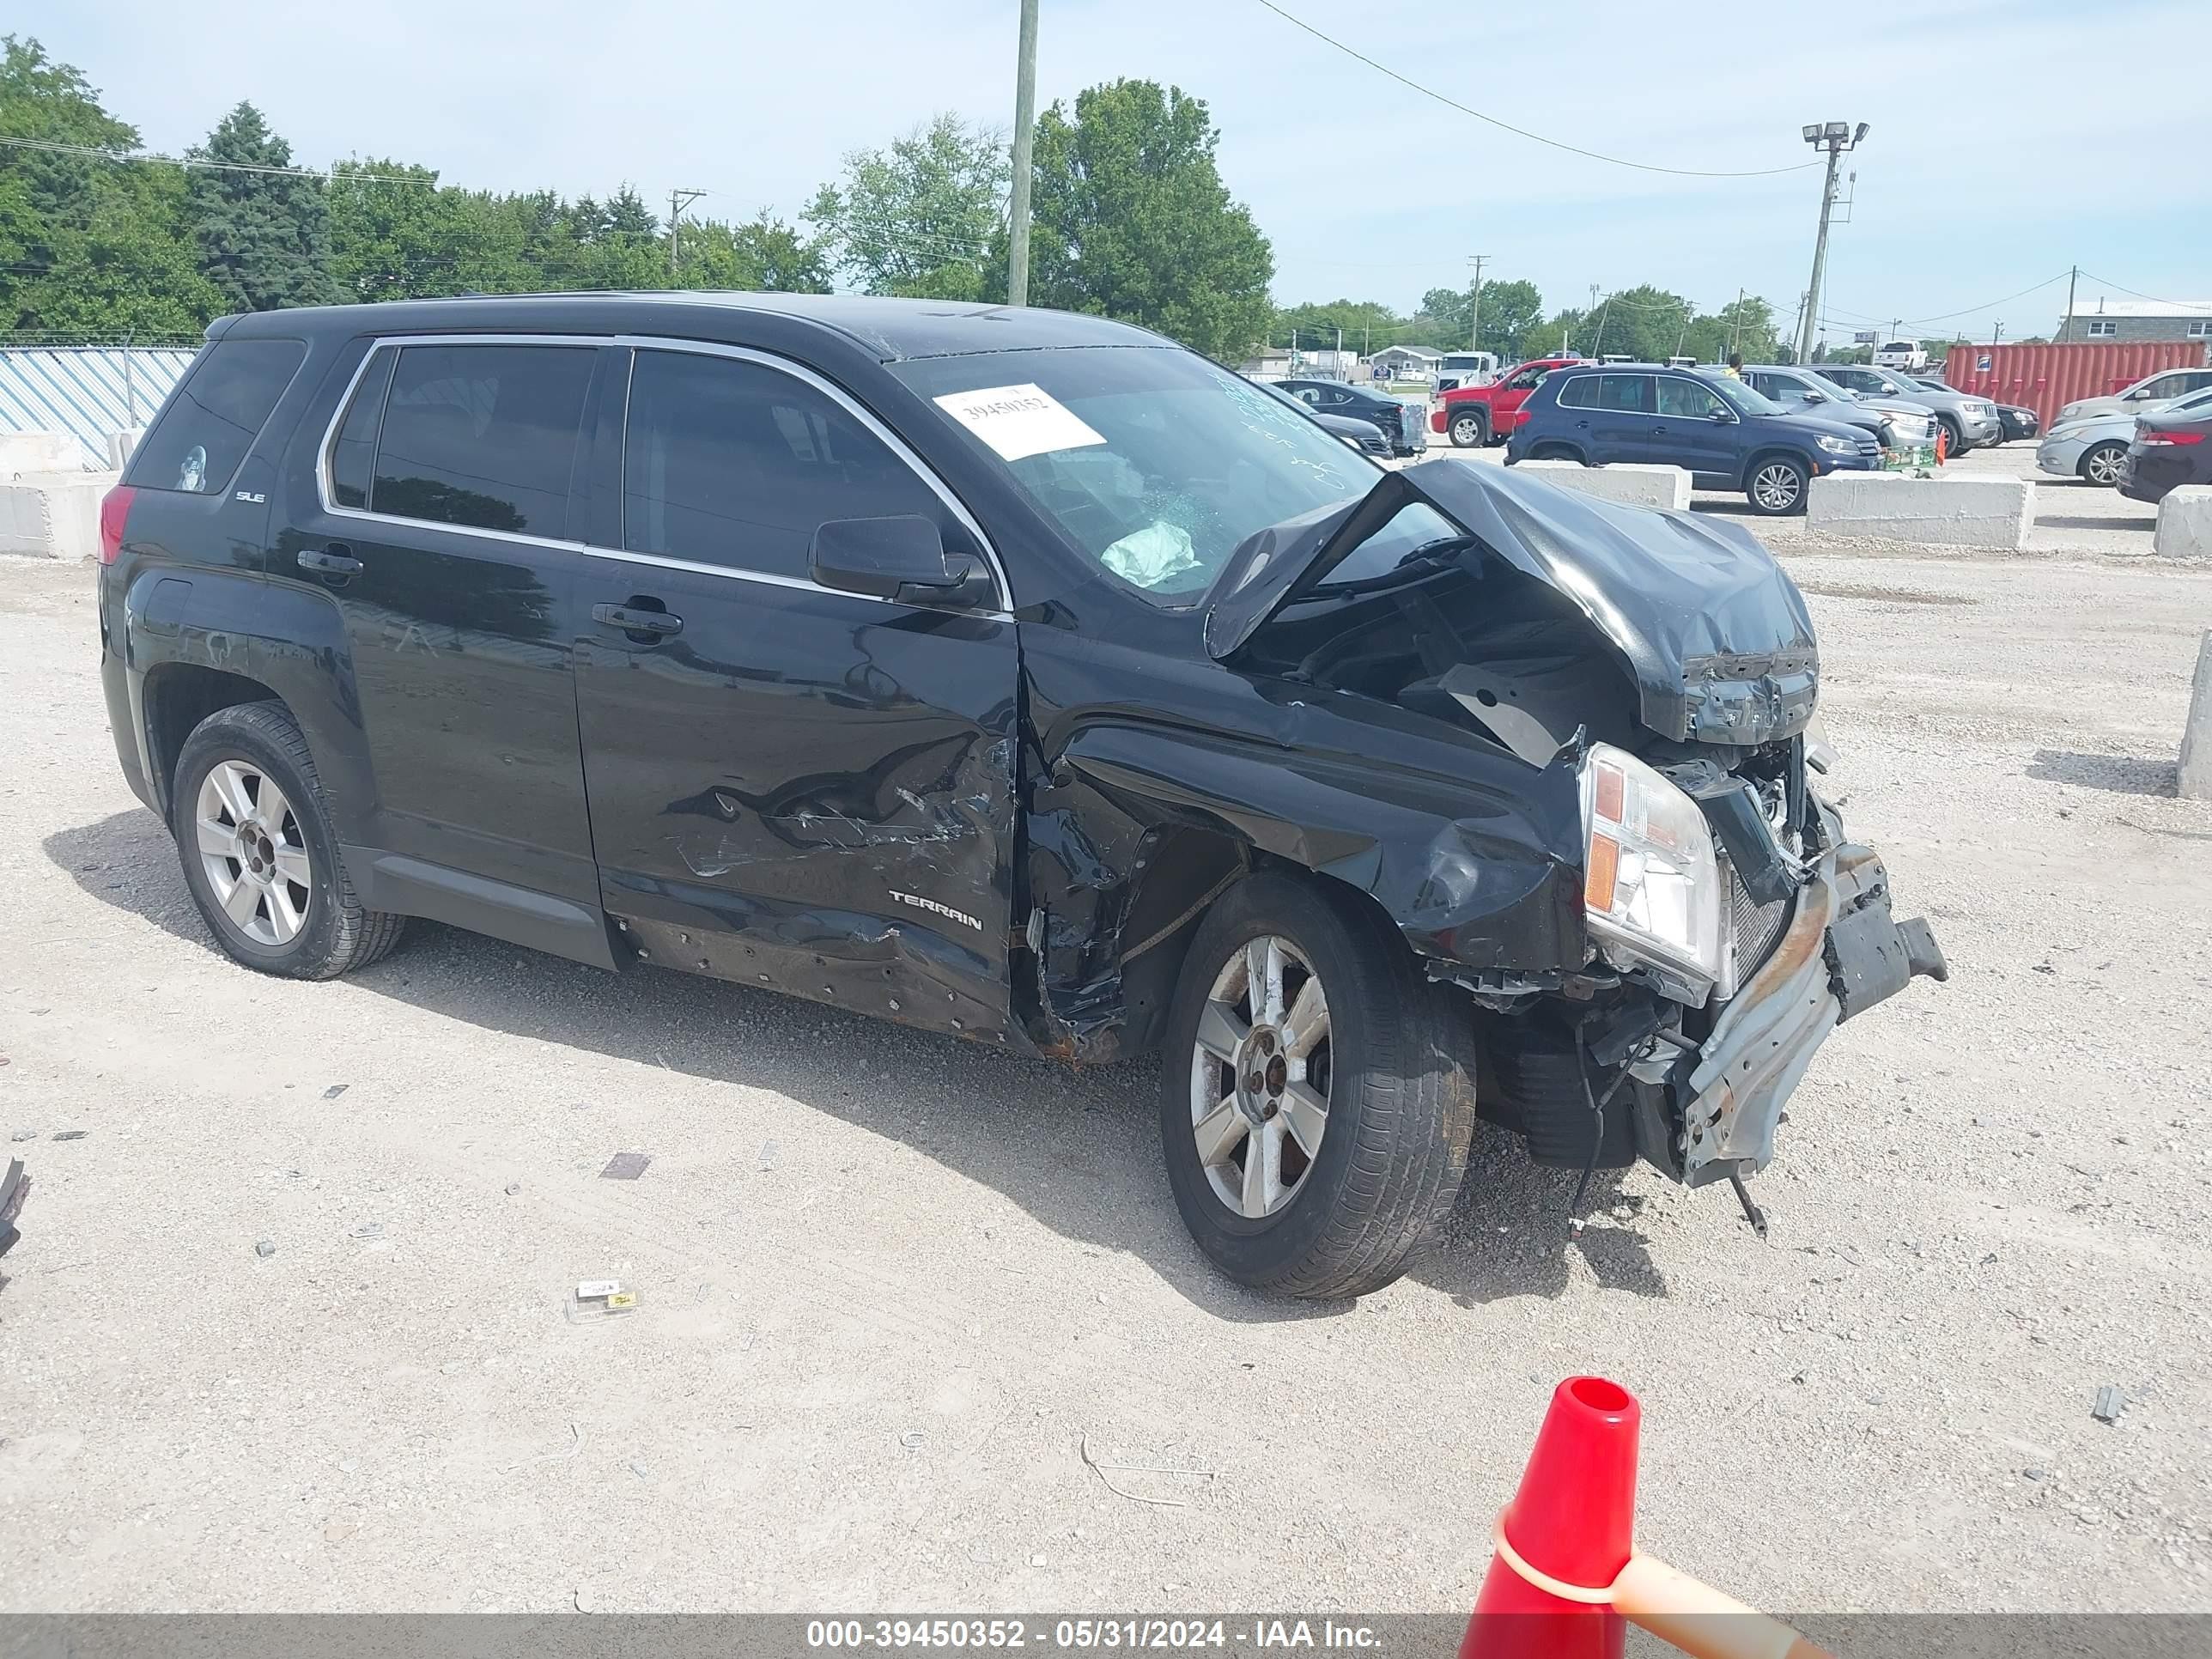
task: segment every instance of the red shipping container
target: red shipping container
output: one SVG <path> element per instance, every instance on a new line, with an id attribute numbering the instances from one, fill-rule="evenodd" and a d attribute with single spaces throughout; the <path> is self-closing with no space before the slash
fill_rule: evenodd
<path id="1" fill-rule="evenodd" d="M 2196 342 L 2115 343 L 2078 343 L 2057 344 L 1954 344 L 1948 349 L 1943 375 L 1949 386 L 2003 404 L 2033 409 L 2046 432 L 2060 408 L 2075 399 L 2115 393 L 2153 374 L 2166 368 L 2203 366 L 2208 361 L 2206 346 Z"/>

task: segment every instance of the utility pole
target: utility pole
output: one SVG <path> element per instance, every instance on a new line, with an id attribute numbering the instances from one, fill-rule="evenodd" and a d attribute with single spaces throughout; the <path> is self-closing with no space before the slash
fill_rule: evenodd
<path id="1" fill-rule="evenodd" d="M 1797 336 L 1797 361 L 1801 363 L 1810 361 L 1814 326 L 1819 316 L 1831 220 L 1836 200 L 1840 155 L 1863 142 L 1869 124 L 1859 123 L 1855 133 L 1847 122 L 1832 121 L 1822 124 L 1808 124 L 1801 129 L 1802 138 L 1817 149 L 1825 149 L 1827 157 L 1811 276 Z"/>
<path id="2" fill-rule="evenodd" d="M 703 191 L 672 189 L 671 192 L 671 209 L 669 222 L 669 275 L 672 284 L 677 277 L 679 267 L 678 226 L 682 211 L 708 192 Z"/>
<path id="3" fill-rule="evenodd" d="M 1470 258 L 1474 270 L 1471 290 L 1470 353 L 1479 350 L 1480 296 L 1482 281 L 1482 270 L 1492 256 L 1476 255 Z"/>
<path id="4" fill-rule="evenodd" d="M 2075 290 L 2079 272 L 2076 265 L 2069 268 L 2069 291 L 2066 315 L 2063 322 L 2060 337 L 2061 343 L 2070 343 L 2072 322 L 2075 309 Z"/>
<path id="5" fill-rule="evenodd" d="M 1028 304 L 1036 39 L 1038 21 L 1038 0 L 1020 0 L 1018 54 L 1015 126 L 1012 143 L 1010 213 L 1010 260 L 1008 279 L 1008 303 L 1023 307 Z"/>
<path id="6" fill-rule="evenodd" d="M 1734 356 L 1738 351 L 1745 296 L 1745 290 L 1740 287 L 1735 309 L 1731 314 L 1731 323 L 1729 339 L 1729 356 Z"/>

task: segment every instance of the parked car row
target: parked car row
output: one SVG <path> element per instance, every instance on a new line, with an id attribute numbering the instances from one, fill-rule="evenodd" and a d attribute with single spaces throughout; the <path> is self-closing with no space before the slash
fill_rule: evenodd
<path id="1" fill-rule="evenodd" d="M 1277 383 L 1281 391 L 1319 413 L 1364 422 L 1379 429 L 1388 442 L 1389 454 L 1401 459 L 1417 455 L 1426 448 L 1427 434 L 1422 417 L 1424 405 L 1345 382 L 1290 378 Z"/>
<path id="2" fill-rule="evenodd" d="M 2063 416 L 2038 447 L 2038 471 L 2056 477 L 2075 477 L 2095 485 L 2119 485 L 2127 459 L 2142 420 L 2158 414 L 2212 416 L 2212 384 L 2184 398 L 2160 399 L 2118 408 L 2093 409 L 2086 415 Z M 2082 400 L 2092 405 L 2115 400 Z"/>
<path id="3" fill-rule="evenodd" d="M 1691 472 L 1695 488 L 1743 491 L 1755 511 L 1771 517 L 1802 512 L 1811 478 L 1838 471 L 1879 471 L 1884 461 L 1882 441 L 1875 432 L 1821 414 L 1795 411 L 1741 380 L 1710 371 L 1633 364 L 1593 365 L 1547 374 L 1519 408 L 1506 461 L 1565 459 L 1591 466 L 1622 463 L 1679 465 Z"/>

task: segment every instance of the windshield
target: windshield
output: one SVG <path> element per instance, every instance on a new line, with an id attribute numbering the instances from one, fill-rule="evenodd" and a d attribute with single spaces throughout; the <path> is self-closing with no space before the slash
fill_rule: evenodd
<path id="1" fill-rule="evenodd" d="M 1036 507 L 1104 571 L 1157 604 L 1190 605 L 1209 586 L 1235 547 L 1260 529 L 1366 495 L 1382 471 L 1282 398 L 1186 351 L 1138 347 L 1047 349 L 914 360 L 890 367 L 915 392 L 934 402 L 980 451 L 1005 466 Z"/>
<path id="2" fill-rule="evenodd" d="M 1724 398 L 1739 414 L 1748 416 L 1766 416 L 1788 413 L 1784 407 L 1744 382 L 1725 376 L 1701 377 L 1700 380 Z"/>
<path id="3" fill-rule="evenodd" d="M 1870 370 L 1888 391 L 1909 397 L 1925 392 L 1929 389 L 1887 369 L 1876 368 Z"/>

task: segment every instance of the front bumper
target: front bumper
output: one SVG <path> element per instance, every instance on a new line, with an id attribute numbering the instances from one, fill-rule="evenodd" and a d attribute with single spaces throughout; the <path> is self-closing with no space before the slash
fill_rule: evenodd
<path id="1" fill-rule="evenodd" d="M 1993 416 L 1983 420 L 1974 421 L 1961 416 L 1961 430 L 1968 447 L 1975 447 L 1996 445 L 2002 441 L 2002 428 L 1998 420 Z"/>
<path id="2" fill-rule="evenodd" d="M 2053 437 L 2046 438 L 2039 444 L 2037 453 L 2038 470 L 2051 476 L 2070 477 L 2076 475 L 2081 456 L 2087 447 L 2087 441 L 2078 437 L 2069 436 L 2063 439 Z"/>
<path id="3" fill-rule="evenodd" d="M 1683 1128 L 1683 1180 L 1692 1187 L 1757 1171 L 1771 1161 L 1774 1133 L 1784 1104 L 1806 1072 L 1815 1052 L 1836 1025 L 1903 989 L 1914 975 L 1947 978 L 1948 968 L 1925 919 L 1893 920 L 1886 869 L 1871 848 L 1844 842 L 1817 860 L 1812 879 L 1798 891 L 1791 920 L 1765 962 L 1727 1006 L 1700 1048 L 1674 1063 L 1669 1081 Z"/>

